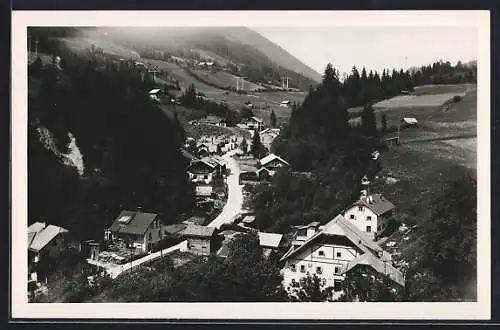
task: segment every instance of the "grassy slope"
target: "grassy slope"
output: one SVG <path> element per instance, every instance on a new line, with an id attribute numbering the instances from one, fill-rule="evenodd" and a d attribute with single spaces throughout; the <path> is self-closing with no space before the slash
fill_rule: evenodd
<path id="1" fill-rule="evenodd" d="M 421 143 L 411 143 L 391 147 L 381 155 L 382 170 L 379 174 L 379 178 L 374 181 L 372 189 L 383 194 L 387 198 L 393 202 L 396 207 L 396 219 L 410 225 L 420 223 L 427 218 L 431 203 L 436 195 L 443 187 L 445 183 L 466 175 L 476 176 L 476 154 L 475 139 L 468 140 L 440 141 Z M 402 136 L 408 137 L 429 136 L 440 136 L 454 134 L 458 132 L 475 132 L 475 126 L 477 114 L 476 91 L 471 91 L 461 101 L 446 108 L 438 107 L 431 109 L 419 109 L 412 113 L 421 123 L 420 127 L 403 131 Z M 422 235 L 417 228 L 408 234 L 403 235 L 396 233 L 388 240 L 396 242 L 396 248 L 386 248 L 391 252 L 399 252 L 403 259 L 411 263 L 416 262 L 420 255 L 418 242 Z M 397 121 L 398 111 L 388 110 L 387 114 L 391 122 Z M 389 183 L 386 178 L 393 178 L 399 181 L 393 183 Z M 425 87 L 432 92 L 433 87 Z M 443 90 L 443 86 L 438 86 L 437 89 Z"/>

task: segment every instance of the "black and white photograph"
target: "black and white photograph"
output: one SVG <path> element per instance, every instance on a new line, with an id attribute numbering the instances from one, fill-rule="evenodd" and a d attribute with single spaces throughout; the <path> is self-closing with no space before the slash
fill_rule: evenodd
<path id="1" fill-rule="evenodd" d="M 272 318 L 312 317 L 322 319 L 344 319 L 361 308 L 354 318 L 401 318 L 407 316 L 481 319 L 489 316 L 489 114 L 489 31 L 488 12 L 436 13 L 322 13 L 314 20 L 314 13 L 198 13 L 196 21 L 167 12 L 139 13 L 134 21 L 131 15 L 78 13 L 45 13 L 19 13 L 24 18 L 12 40 L 19 55 L 13 68 L 21 88 L 13 93 L 13 143 L 25 143 L 13 148 L 13 205 L 12 237 L 13 298 L 26 309 L 54 316 L 65 309 L 64 317 L 152 317 L 154 310 L 162 317 L 181 317 L 256 318 L 271 314 Z M 440 313 L 439 306 L 424 303 L 456 303 L 451 311 Z M 200 315 L 188 310 L 197 303 L 210 303 Z M 130 309 L 102 316 L 106 307 Z M 422 303 L 422 312 L 405 303 Z M 247 303 L 259 303 L 254 311 Z M 152 309 L 141 303 L 156 303 Z"/>

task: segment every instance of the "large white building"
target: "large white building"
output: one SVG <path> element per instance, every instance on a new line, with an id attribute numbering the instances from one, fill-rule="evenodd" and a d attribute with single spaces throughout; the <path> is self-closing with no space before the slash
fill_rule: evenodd
<path id="1" fill-rule="evenodd" d="M 378 272 L 388 275 L 392 280 L 404 287 L 404 278 L 402 273 L 393 267 L 390 254 L 386 252 L 355 226 L 340 214 L 324 226 L 320 226 L 317 222 L 300 227 L 291 248 L 281 259 L 285 263 L 282 271 L 284 287 L 288 287 L 294 283 L 299 282 L 301 278 L 314 274 L 325 280 L 325 285 L 335 287 L 338 291 L 340 282 L 343 281 L 347 272 L 359 265 L 369 267 Z"/>
<path id="2" fill-rule="evenodd" d="M 374 194 L 366 196 L 362 195 L 359 200 L 354 203 L 345 210 L 344 215 L 347 220 L 353 224 L 360 230 L 366 233 L 372 240 L 386 229 L 389 219 L 392 215 L 394 205 L 380 194 Z"/>

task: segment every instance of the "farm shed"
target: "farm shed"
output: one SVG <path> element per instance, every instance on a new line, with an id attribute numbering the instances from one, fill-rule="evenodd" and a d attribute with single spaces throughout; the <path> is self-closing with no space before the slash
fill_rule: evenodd
<path id="1" fill-rule="evenodd" d="M 405 117 L 401 119 L 401 124 L 408 127 L 411 126 L 417 126 L 418 124 L 418 122 L 416 118 L 410 117 Z"/>

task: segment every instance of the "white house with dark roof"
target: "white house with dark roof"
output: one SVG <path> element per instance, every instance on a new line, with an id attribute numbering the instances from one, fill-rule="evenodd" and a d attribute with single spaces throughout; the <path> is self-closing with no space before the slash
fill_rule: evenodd
<path id="1" fill-rule="evenodd" d="M 216 175 L 217 169 L 217 165 L 207 161 L 203 160 L 194 160 L 189 165 L 186 170 L 189 178 L 191 182 L 198 184 L 205 184 L 207 185 L 211 183 Z"/>
<path id="2" fill-rule="evenodd" d="M 344 217 L 353 224 L 360 230 L 366 233 L 371 239 L 375 239 L 377 235 L 381 233 L 386 229 L 389 219 L 392 215 L 394 207 L 392 203 L 379 194 L 371 194 L 373 195 L 361 196 L 360 199 L 347 208 L 344 213 Z"/>
<path id="3" fill-rule="evenodd" d="M 145 213 L 138 211 L 125 211 L 127 210 L 121 212 L 112 224 L 110 228 L 106 230 L 105 236 L 106 240 L 122 245 L 122 246 L 130 249 L 134 249 L 138 252 L 146 252 L 150 250 L 163 239 L 162 230 L 162 225 L 160 221 L 160 217 L 154 213 Z"/>
<path id="4" fill-rule="evenodd" d="M 264 125 L 263 121 L 261 118 L 254 116 L 249 118 L 248 118 L 245 123 L 245 124 L 248 129 L 260 131 L 263 129 Z"/>
<path id="5" fill-rule="evenodd" d="M 326 285 L 338 288 L 339 283 L 344 280 L 346 274 L 358 264 L 362 264 L 388 276 L 399 285 L 404 286 L 404 278 L 400 271 L 392 265 L 391 256 L 355 226 L 340 214 L 324 226 L 312 223 L 304 227 L 302 232 L 297 236 L 290 249 L 281 259 L 285 263 L 282 271 L 284 287 L 287 287 L 309 274 L 315 274 L 326 281 Z"/>

